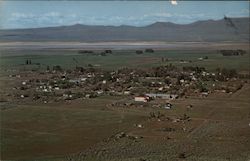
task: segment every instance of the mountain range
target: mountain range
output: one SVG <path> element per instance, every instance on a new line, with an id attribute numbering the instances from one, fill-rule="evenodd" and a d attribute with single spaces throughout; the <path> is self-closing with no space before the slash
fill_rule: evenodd
<path id="1" fill-rule="evenodd" d="M 227 41 L 234 42 L 249 42 L 250 36 L 249 32 L 250 18 L 226 18 L 219 20 L 210 20 L 198 21 L 193 23 L 187 24 L 176 24 L 168 22 L 157 22 L 148 26 L 140 27 L 121 25 L 123 26 L 93 26 L 78 24 L 70 26 L 50 27 L 42 28 L 22 29 L 18 29 L 0 30 L 0 42 L 30 41 L 65 41 L 88 42 L 100 42 L 123 41 L 156 41 L 179 42 L 223 42 Z"/>

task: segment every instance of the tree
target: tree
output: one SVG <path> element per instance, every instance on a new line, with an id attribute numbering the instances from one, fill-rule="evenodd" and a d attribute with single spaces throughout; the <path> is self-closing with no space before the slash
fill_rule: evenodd
<path id="1" fill-rule="evenodd" d="M 200 92 L 208 92 L 208 90 L 202 82 L 198 82 L 197 86 Z"/>
<path id="2" fill-rule="evenodd" d="M 88 64 L 88 67 L 93 67 L 93 65 L 92 64 Z"/>
<path id="3" fill-rule="evenodd" d="M 152 53 L 154 52 L 154 50 L 149 48 L 150 49 L 145 49 L 145 52 Z"/>
<path id="4" fill-rule="evenodd" d="M 56 71 L 62 71 L 62 70 L 61 66 L 57 65 L 55 66 L 53 66 L 53 70 Z"/>
<path id="5" fill-rule="evenodd" d="M 105 50 L 105 53 L 110 54 L 112 54 L 112 50 Z"/>
<path id="6" fill-rule="evenodd" d="M 136 50 L 136 54 L 143 54 L 143 51 L 141 50 Z"/>

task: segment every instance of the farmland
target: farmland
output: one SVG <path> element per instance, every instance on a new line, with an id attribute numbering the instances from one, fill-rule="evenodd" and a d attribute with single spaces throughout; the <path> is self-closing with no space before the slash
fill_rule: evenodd
<path id="1" fill-rule="evenodd" d="M 243 56 L 223 56 L 216 50 L 156 50 L 152 53 L 148 52 L 141 54 L 136 54 L 135 50 L 114 50 L 110 53 L 103 55 L 101 49 L 95 50 L 91 53 L 80 53 L 76 50 L 1 50 L 1 160 L 46 160 L 66 160 L 96 160 L 100 161 L 109 160 L 149 161 L 154 160 L 178 160 L 182 159 L 191 160 L 249 160 L 250 156 L 248 149 L 250 142 L 249 121 L 250 123 L 249 79 L 234 77 L 223 80 L 217 78 L 217 68 L 233 69 L 240 73 L 249 73 L 249 50 Z M 166 71 L 171 66 L 177 67 L 176 72 L 171 74 L 179 76 L 179 73 L 186 73 L 182 67 L 203 67 L 207 69 L 194 77 L 199 81 L 220 86 L 225 84 L 231 89 L 236 84 L 243 85 L 239 89 L 227 92 L 223 90 L 214 89 L 208 85 L 209 96 L 202 97 L 202 92 L 196 92 L 192 91 L 175 100 L 169 100 L 173 107 L 169 110 L 156 106 L 164 104 L 165 100 L 156 99 L 149 102 L 137 104 L 130 100 L 140 92 L 129 95 L 120 94 L 117 87 L 117 80 L 127 80 L 125 68 L 129 68 L 134 73 L 129 86 L 136 87 L 147 86 L 133 81 L 137 79 L 147 78 L 141 76 L 140 70 L 153 74 L 158 67 L 166 67 Z M 69 74 L 69 80 L 75 80 L 71 77 L 85 76 L 84 72 L 74 73 L 75 67 L 83 67 L 89 75 L 89 68 L 98 70 L 91 75 L 90 82 L 77 83 L 67 89 L 73 91 L 66 97 L 57 95 L 55 89 L 59 87 L 59 83 L 51 85 L 53 97 L 47 97 L 41 96 L 37 100 L 32 99 L 32 94 L 41 93 L 46 93 L 48 82 L 42 82 L 51 77 L 58 82 L 62 75 L 67 77 Z M 113 74 L 116 82 L 102 80 L 93 85 L 94 86 L 101 82 L 108 86 L 108 90 L 93 98 L 89 97 L 89 91 L 100 92 L 88 84 L 107 71 Z M 176 85 L 179 89 L 184 88 L 186 84 L 191 84 L 196 81 L 182 79 L 186 80 L 181 84 Z M 83 93 L 80 97 L 70 99 L 69 95 L 75 95 L 74 90 Z M 51 68 L 56 65 L 60 66 L 63 70 L 53 72 Z M 156 87 L 149 85 L 147 90 L 154 91 Z M 29 65 L 25 64 L 27 59 L 33 62 Z M 40 89 L 40 82 L 47 86 Z M 158 81 L 166 78 L 159 75 Z M 35 81 L 28 81 L 38 79 L 39 83 Z M 128 88 L 124 82 L 124 88 Z M 19 89 L 22 85 L 25 89 Z M 50 71 L 46 70 L 49 65 Z M 215 72 L 215 77 L 211 76 Z M 90 86 L 86 90 L 85 86 Z M 122 71 L 117 72 L 118 68 Z"/>
<path id="2" fill-rule="evenodd" d="M 34 67 L 35 69 L 40 68 L 45 69 L 47 65 L 53 66 L 54 65 L 59 65 L 66 69 L 74 68 L 76 65 L 81 66 L 86 66 L 89 64 L 91 64 L 98 68 L 111 69 L 109 70 L 125 67 L 141 67 L 143 68 L 155 66 L 171 64 L 176 65 L 179 67 L 186 66 L 202 66 L 210 70 L 214 70 L 219 67 L 221 68 L 225 67 L 226 68 L 243 70 L 248 71 L 249 67 L 249 53 L 243 56 L 239 57 L 227 57 L 223 56 L 216 51 L 218 50 L 200 50 L 196 51 L 188 50 L 159 50 L 152 53 L 146 53 L 141 55 L 135 54 L 135 50 L 114 50 L 112 54 L 105 56 L 100 56 L 101 50 L 94 50 L 94 54 L 80 54 L 75 50 L 10 50 L 2 50 L 1 53 L 1 68 L 7 68 L 11 67 L 24 68 L 22 65 L 24 64 L 26 59 L 32 59 L 35 63 L 39 63 L 39 65 Z M 199 61 L 199 59 L 205 56 L 209 57 L 207 60 Z M 160 61 L 162 58 L 166 58 L 170 61 L 164 62 Z M 75 58 L 77 61 L 76 63 L 74 60 Z M 57 57 L 60 55 L 60 58 Z"/>

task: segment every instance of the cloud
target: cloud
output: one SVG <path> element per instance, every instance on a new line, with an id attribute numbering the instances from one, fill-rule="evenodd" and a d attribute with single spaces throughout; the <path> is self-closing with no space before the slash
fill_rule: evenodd
<path id="1" fill-rule="evenodd" d="M 250 14 L 250 10 L 248 9 L 241 9 L 243 10 L 229 12 L 225 14 L 226 16 L 237 17 L 250 17 L 249 14 Z"/>
<path id="2" fill-rule="evenodd" d="M 24 26 L 32 27 L 49 26 L 62 25 L 65 23 L 67 24 L 68 21 L 75 20 L 77 17 L 77 15 L 73 13 L 71 14 L 66 14 L 58 12 L 51 12 L 35 14 L 33 13 L 29 13 L 13 12 L 8 19 L 8 23 L 13 24 L 13 25 L 18 24 L 18 29 L 19 27 L 21 28 Z"/>
<path id="3" fill-rule="evenodd" d="M 205 15 L 200 13 L 194 14 L 175 13 L 171 13 L 166 11 L 161 12 L 157 11 L 141 15 L 129 15 L 131 16 L 118 15 L 114 16 L 104 15 L 95 16 L 97 15 L 90 15 L 75 13 L 73 12 L 69 13 L 57 12 L 54 11 L 50 12 L 33 14 L 35 13 L 24 13 L 16 12 L 11 14 L 11 18 L 9 20 L 12 25 L 18 24 L 18 28 L 29 27 L 45 27 L 49 26 L 72 25 L 76 24 L 95 25 L 115 25 L 113 26 L 125 25 L 144 26 L 152 23 L 160 21 L 167 22 L 167 21 L 180 23 L 178 20 L 182 18 L 182 23 L 188 23 L 193 21 L 198 18 L 204 18 Z"/>
<path id="4" fill-rule="evenodd" d="M 139 15 L 122 16 L 122 15 L 111 16 L 105 15 L 98 16 L 94 15 L 81 15 L 71 12 L 73 13 L 67 13 L 67 14 L 60 12 L 49 12 L 40 14 L 24 13 L 12 13 L 10 20 L 12 24 L 18 24 L 20 29 L 21 28 L 25 27 L 23 26 L 30 27 L 45 27 L 50 26 L 71 25 L 77 24 L 94 25 L 115 25 L 113 26 L 126 25 L 143 26 L 159 21 L 167 21 L 176 22 L 176 19 L 180 18 L 185 19 L 186 24 L 187 23 L 191 20 L 195 19 L 195 17 L 204 16 L 200 14 L 188 14 L 190 15 L 184 14 L 170 13 L 165 11 L 163 12 L 156 11 L 147 14 Z"/>
<path id="5" fill-rule="evenodd" d="M 34 14 L 30 13 L 26 14 L 28 13 L 13 13 L 11 14 L 12 18 L 16 18 L 17 19 L 22 18 L 26 19 L 27 18 L 33 18 L 36 16 Z"/>
<path id="6" fill-rule="evenodd" d="M 197 20 L 208 19 L 215 19 L 216 15 L 213 13 L 189 12 L 188 14 L 183 11 L 179 12 L 162 11 L 158 10 L 153 10 L 155 11 L 140 14 L 126 15 L 111 15 L 105 14 L 101 15 L 91 14 L 90 13 L 86 14 L 81 13 L 72 11 L 72 12 L 55 11 L 40 13 L 42 12 L 36 13 L 27 11 L 23 13 L 21 12 L 13 12 L 10 17 L 6 18 L 4 23 L 9 25 L 10 27 L 17 28 L 44 27 L 52 26 L 71 25 L 77 24 L 94 25 L 112 25 L 117 26 L 122 25 L 145 26 L 159 21 L 166 22 L 171 22 L 184 24 L 193 22 Z M 235 17 L 243 15 L 249 14 L 249 9 L 244 9 L 236 11 L 231 11 L 228 13 L 224 13 L 228 16 L 235 16 Z"/>
<path id="7" fill-rule="evenodd" d="M 202 18 L 206 16 L 207 15 L 200 13 L 198 13 L 194 14 L 196 13 L 190 14 L 176 14 L 176 13 L 172 15 L 175 17 L 180 18 L 184 19 L 182 18 L 187 19 L 193 19 Z"/>
<path id="8" fill-rule="evenodd" d="M 149 16 L 154 17 L 163 17 L 161 18 L 168 17 L 172 17 L 172 14 L 164 12 L 160 13 L 154 13 Z"/>
<path id="9" fill-rule="evenodd" d="M 46 13 L 42 15 L 40 15 L 41 17 L 45 16 L 46 17 L 58 17 L 62 15 L 58 12 L 49 12 L 47 13 Z"/>
<path id="10" fill-rule="evenodd" d="M 250 13 L 250 9 L 243 9 L 242 8 L 241 13 L 244 13 L 249 14 Z"/>

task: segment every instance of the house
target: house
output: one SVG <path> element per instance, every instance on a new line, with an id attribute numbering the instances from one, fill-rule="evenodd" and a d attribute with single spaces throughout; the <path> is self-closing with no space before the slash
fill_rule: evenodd
<path id="1" fill-rule="evenodd" d="M 149 100 L 149 98 L 144 96 L 136 96 L 138 97 L 134 97 L 134 101 L 139 102 L 148 102 Z"/>

